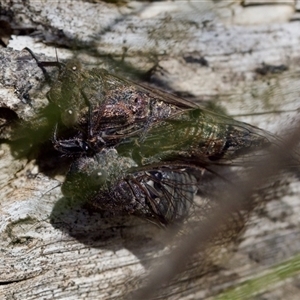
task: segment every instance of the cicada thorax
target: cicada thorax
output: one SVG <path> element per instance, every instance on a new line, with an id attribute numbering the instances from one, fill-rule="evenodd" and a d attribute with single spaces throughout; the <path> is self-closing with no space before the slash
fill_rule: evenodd
<path id="1" fill-rule="evenodd" d="M 155 99 L 151 98 L 146 94 L 138 90 L 134 87 L 124 87 L 123 91 L 117 90 L 110 91 L 105 95 L 105 99 L 102 105 L 95 107 L 91 116 L 93 125 L 92 126 L 93 135 L 99 135 L 105 140 L 108 146 L 116 145 L 125 141 L 130 137 L 135 136 L 137 137 L 141 135 L 156 122 L 167 118 L 180 111 L 180 108 L 164 102 L 159 99 Z"/>

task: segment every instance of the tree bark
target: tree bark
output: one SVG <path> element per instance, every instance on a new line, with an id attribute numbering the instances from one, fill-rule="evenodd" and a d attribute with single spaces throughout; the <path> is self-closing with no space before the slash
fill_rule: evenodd
<path id="1" fill-rule="evenodd" d="M 22 49 L 29 46 L 41 61 L 55 61 L 55 44 L 60 61 L 73 57 L 81 60 L 86 67 L 104 67 L 112 72 L 140 80 L 150 77 L 152 87 L 159 87 L 199 103 L 210 103 L 238 119 L 274 133 L 286 135 L 298 122 L 300 55 L 299 47 L 300 34 L 296 8 L 293 2 L 274 5 L 267 0 L 264 6 L 249 5 L 251 1 L 244 1 L 246 5 L 228 1 L 217 4 L 210 2 L 121 2 L 115 4 L 108 1 L 28 1 L 7 1 L 3 0 L 0 17 L 11 25 L 14 33 L 33 31 L 30 35 L 13 35 L 7 48 L 0 48 L 0 118 L 1 122 L 0 225 L 1 252 L 0 257 L 0 299 L 123 299 L 147 281 L 147 276 L 159 258 L 168 254 L 172 249 L 166 242 L 168 233 L 142 220 L 131 217 L 115 217 L 91 212 L 77 204 L 71 203 L 61 195 L 60 187 L 69 164 L 64 158 L 56 157 L 51 151 L 31 150 L 50 144 L 51 132 L 32 138 L 26 130 L 14 131 L 13 122 L 44 127 L 44 120 L 39 118 L 39 112 L 49 104 L 45 94 L 49 89 L 43 73 L 29 53 Z M 214 268 L 206 268 L 200 259 L 193 259 L 187 272 L 162 289 L 153 286 L 164 299 L 202 299 L 219 295 L 223 291 L 241 284 L 247 279 L 260 279 L 264 287 L 253 281 L 255 292 L 265 298 L 297 299 L 299 269 L 291 269 L 299 262 L 300 238 L 299 198 L 300 188 L 297 171 L 277 177 L 272 187 L 263 192 L 262 200 L 250 217 L 244 232 L 234 244 L 226 246 L 227 256 L 216 254 Z M 240 293 L 228 294 L 232 299 L 255 294 L 247 285 L 241 285 Z M 288 273 L 277 280 L 281 273 L 271 268 L 285 262 Z M 271 272 L 273 277 L 261 278 L 262 272 Z M 53 68 L 52 79 L 58 74 Z"/>

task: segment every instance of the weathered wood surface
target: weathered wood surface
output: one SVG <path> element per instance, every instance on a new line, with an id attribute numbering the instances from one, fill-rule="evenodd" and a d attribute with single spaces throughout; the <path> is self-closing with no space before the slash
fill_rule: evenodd
<path id="1" fill-rule="evenodd" d="M 3 11 L 13 12 L 12 25 L 38 28 L 39 32 L 32 37 L 15 35 L 8 45 L 19 50 L 27 46 L 37 53 L 44 53 L 48 56 L 38 55 L 39 59 L 52 60 L 55 55 L 54 46 L 44 44 L 55 43 L 63 48 L 57 48 L 60 60 L 75 55 L 86 63 L 108 68 L 116 72 L 120 70 L 119 65 L 106 58 L 105 53 L 118 60 L 145 74 L 158 62 L 151 79 L 169 91 L 192 95 L 194 101 L 209 100 L 226 108 L 227 112 L 239 119 L 278 134 L 285 128 L 297 124 L 300 92 L 299 78 L 300 66 L 300 26 L 293 2 L 276 6 L 254 6 L 242 7 L 240 3 L 221 2 L 218 7 L 211 2 L 173 2 L 163 1 L 158 3 L 134 2 L 118 6 L 98 1 L 94 3 L 81 1 L 29 1 L 25 4 L 21 1 L 5 1 L 1 3 Z M 14 116 L 8 113 L 12 111 L 22 120 L 31 120 L 47 102 L 45 95 L 48 87 L 43 84 L 43 74 L 27 52 L 1 48 L 0 53 L 0 98 L 1 118 L 4 124 L 1 129 L 0 216 L 0 238 L 1 242 L 0 267 L 0 299 L 123 299 L 127 293 L 137 288 L 158 258 L 168 252 L 168 247 L 164 242 L 166 233 L 150 224 L 134 218 L 113 219 L 88 212 L 79 206 L 69 204 L 62 196 L 59 185 L 63 180 L 63 172 L 45 173 L 42 164 L 34 155 L 19 157 L 12 151 L 10 126 L 6 121 Z M 224 289 L 256 276 L 265 270 L 298 254 L 300 249 L 299 199 L 300 187 L 296 174 L 279 179 L 269 194 L 270 201 L 253 215 L 244 234 L 229 259 L 217 265 L 223 269 L 203 276 L 197 276 L 197 269 L 201 273 L 201 261 L 195 261 L 189 277 L 181 279 L 164 291 L 168 299 L 200 299 L 219 294 Z M 283 280 L 258 291 L 265 299 L 296 299 L 299 292 L 297 273 L 287 280 Z M 261 75 L 254 70 L 263 67 L 262 63 L 287 66 L 288 70 L 274 74 Z M 76 50 L 66 50 L 65 45 Z M 32 101 L 28 102 L 27 91 Z M 59 157 L 55 163 L 60 164 Z"/>

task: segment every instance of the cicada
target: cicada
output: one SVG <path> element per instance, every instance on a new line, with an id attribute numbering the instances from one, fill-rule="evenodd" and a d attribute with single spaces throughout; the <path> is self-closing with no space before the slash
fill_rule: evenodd
<path id="1" fill-rule="evenodd" d="M 195 176 L 188 173 L 187 168 L 181 168 L 174 166 L 149 166 L 144 169 L 139 167 L 133 159 L 119 155 L 116 150 L 112 149 L 105 149 L 91 157 L 83 157 L 75 161 L 70 170 L 62 187 L 62 191 L 65 196 L 80 198 L 91 207 L 96 210 L 108 210 L 114 212 L 118 212 L 135 215 L 148 220 L 158 225 L 163 226 L 179 222 L 187 216 L 197 190 L 197 180 Z"/>
<path id="2" fill-rule="evenodd" d="M 60 67 L 58 79 L 53 82 L 52 86 L 47 95 L 49 102 L 54 104 L 59 108 L 62 122 L 67 127 L 76 128 L 74 136 L 62 139 L 54 138 L 54 147 L 61 152 L 71 156 L 92 155 L 106 147 L 117 146 L 133 141 L 137 142 L 147 136 L 148 141 L 150 136 L 163 136 L 168 132 L 168 146 L 160 151 L 182 150 L 182 144 L 187 151 L 191 152 L 197 148 L 206 149 L 202 153 L 212 160 L 216 160 L 227 152 L 233 153 L 245 148 L 252 148 L 262 144 L 268 144 L 269 135 L 257 128 L 242 122 L 235 121 L 229 117 L 219 115 L 199 107 L 195 103 L 175 97 L 165 92 L 148 88 L 111 74 L 103 69 L 84 70 L 78 61 L 70 61 L 65 66 L 61 63 L 53 62 Z M 47 62 L 38 62 L 40 67 L 51 64 Z M 33 53 L 27 48 L 37 61 Z M 198 140 L 200 145 L 196 145 Z"/>
<path id="3" fill-rule="evenodd" d="M 258 151 L 276 143 L 277 139 L 263 130 L 201 108 L 195 104 L 160 91 L 156 91 L 113 75 L 103 69 L 84 70 L 78 62 L 71 61 L 65 65 L 59 64 L 60 68 L 58 79 L 54 82 L 47 96 L 50 102 L 58 106 L 62 122 L 66 127 L 75 128 L 75 135 L 62 139 L 55 137 L 53 142 L 56 149 L 68 156 L 75 158 L 61 190 L 67 197 L 80 197 L 95 209 L 120 211 L 146 218 L 159 225 L 167 225 L 183 219 L 187 216 L 198 188 L 201 177 L 193 175 L 208 170 L 211 166 L 229 164 L 253 151 Z"/>

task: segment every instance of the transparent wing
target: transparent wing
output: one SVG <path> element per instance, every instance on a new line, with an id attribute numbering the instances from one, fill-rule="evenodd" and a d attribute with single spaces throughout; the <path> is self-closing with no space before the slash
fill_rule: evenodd
<path id="1" fill-rule="evenodd" d="M 200 109 L 192 109 L 176 114 L 166 120 L 158 121 L 140 136 L 125 142 L 116 148 L 122 154 L 128 154 L 132 155 L 133 159 L 142 165 L 146 165 L 154 163 L 161 163 L 169 161 L 180 161 L 204 167 L 208 165 L 217 164 L 231 164 L 235 158 L 242 157 L 249 153 L 266 148 L 273 144 L 279 143 L 279 139 L 272 135 L 258 128 L 245 123 L 236 121 L 228 117 L 218 115 L 208 111 Z"/>

